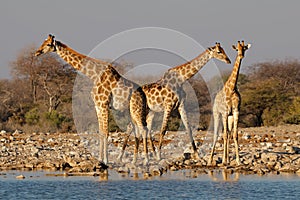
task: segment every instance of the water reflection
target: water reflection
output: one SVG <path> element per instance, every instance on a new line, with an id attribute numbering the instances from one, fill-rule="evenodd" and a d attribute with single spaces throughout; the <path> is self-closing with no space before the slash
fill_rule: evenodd
<path id="1" fill-rule="evenodd" d="M 222 171 L 209 171 L 208 174 L 211 179 L 211 180 L 215 181 L 219 181 L 234 182 L 238 181 L 240 177 L 240 173 L 238 172 L 233 173 L 230 171 L 224 170 L 220 170 Z"/>
<path id="2" fill-rule="evenodd" d="M 103 173 L 99 174 L 99 180 L 101 181 L 114 180 L 135 180 L 133 181 L 140 180 L 184 180 L 193 179 L 210 180 L 216 182 L 220 182 L 224 181 L 229 182 L 235 182 L 239 181 L 240 177 L 241 174 L 237 172 L 233 173 L 233 171 L 224 169 L 225 170 L 200 170 L 190 169 L 175 171 L 168 171 L 168 172 L 161 175 L 154 175 L 147 171 L 141 171 L 133 169 L 130 173 L 119 173 L 113 170 L 110 170 L 105 173 Z"/>

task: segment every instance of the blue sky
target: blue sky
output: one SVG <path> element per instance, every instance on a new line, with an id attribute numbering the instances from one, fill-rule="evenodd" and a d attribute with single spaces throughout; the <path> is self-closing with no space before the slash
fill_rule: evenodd
<path id="1" fill-rule="evenodd" d="M 111 36 L 130 29 L 145 27 L 161 27 L 176 30 L 192 38 L 204 47 L 212 46 L 216 41 L 220 42 L 231 59 L 234 60 L 236 53 L 231 49 L 231 45 L 243 39 L 248 43 L 253 43 L 243 62 L 243 66 L 248 66 L 254 63 L 288 58 L 299 59 L 300 55 L 299 47 L 300 43 L 300 31 L 299 24 L 300 14 L 299 10 L 300 6 L 300 1 L 285 1 L 277 0 L 261 1 L 257 0 L 245 1 L 232 0 L 222 1 L 206 1 L 193 0 L 189 1 L 169 0 L 160 1 L 156 0 L 148 1 L 133 0 L 121 1 L 72 0 L 74 1 L 60 0 L 45 1 L 33 0 L 20 1 L 14 0 L 5 0 L 0 2 L 1 41 L 0 68 L 0 79 L 9 77 L 10 70 L 9 65 L 23 48 L 33 44 L 39 46 L 49 33 L 56 35 L 57 39 L 67 44 L 81 53 L 88 54 L 99 44 Z M 159 57 L 156 53 L 155 56 L 129 56 L 131 63 L 146 64 L 146 62 L 159 63 L 170 65 L 180 65 L 184 60 L 167 56 Z M 193 52 L 196 57 L 200 52 Z"/>

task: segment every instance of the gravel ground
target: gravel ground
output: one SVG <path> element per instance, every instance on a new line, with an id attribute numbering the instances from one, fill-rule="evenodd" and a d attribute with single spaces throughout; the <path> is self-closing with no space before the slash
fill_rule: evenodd
<path id="1" fill-rule="evenodd" d="M 275 127 L 239 128 L 239 146 L 242 165 L 237 166 L 234 159 L 235 155 L 233 141 L 230 146 L 230 164 L 227 166 L 221 166 L 223 146 L 221 137 L 219 137 L 212 166 L 207 165 L 208 158 L 212 141 L 212 133 L 207 131 L 194 131 L 193 134 L 199 150 L 199 159 L 194 159 L 190 158 L 191 146 L 189 142 L 187 134 L 183 131 L 173 132 L 166 132 L 165 139 L 162 150 L 162 160 L 157 161 L 149 149 L 150 161 L 148 166 L 143 166 L 143 156 L 138 156 L 138 161 L 135 165 L 131 163 L 133 156 L 133 138 L 130 139 L 123 158 L 123 162 L 118 162 L 116 158 L 119 154 L 124 140 L 125 134 L 119 132 L 111 133 L 109 149 L 109 168 L 123 174 L 134 173 L 143 173 L 145 177 L 150 176 L 160 175 L 168 171 L 175 171 L 185 169 L 192 169 L 198 173 L 207 173 L 212 170 L 217 170 L 221 169 L 231 173 L 237 172 L 245 174 L 258 174 L 262 175 L 268 173 L 300 173 L 300 125 L 284 125 Z M 76 174 L 97 175 L 101 174 L 106 167 L 97 161 L 99 141 L 97 134 L 51 133 L 24 133 L 17 131 L 12 133 L 4 131 L 0 131 L 0 170 L 35 170 L 44 169 L 56 171 L 61 171 L 65 174 L 72 175 Z M 155 137 L 155 143 L 157 146 L 158 135 L 154 133 Z M 139 151 L 142 152 L 142 145 L 140 145 Z"/>

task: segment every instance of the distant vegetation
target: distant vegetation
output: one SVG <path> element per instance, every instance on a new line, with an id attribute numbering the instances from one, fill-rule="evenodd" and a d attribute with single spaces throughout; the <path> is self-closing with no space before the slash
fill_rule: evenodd
<path id="1" fill-rule="evenodd" d="M 18 129 L 28 132 L 36 131 L 51 132 L 59 131 L 62 132 L 72 132 L 76 131 L 74 124 L 72 113 L 72 94 L 76 73 L 71 67 L 60 60 L 53 54 L 47 54 L 38 58 L 33 57 L 34 47 L 27 47 L 18 55 L 15 61 L 10 64 L 12 79 L 8 80 L 0 80 L 0 129 L 11 131 Z M 239 123 L 240 127 L 277 125 L 286 123 L 291 124 L 300 124 L 300 62 L 296 60 L 288 60 L 284 61 L 279 61 L 260 63 L 247 67 L 248 71 L 246 74 L 240 74 L 238 85 L 242 98 L 241 110 Z M 201 77 L 197 76 L 188 81 L 195 90 L 200 111 L 200 119 L 193 119 L 200 122 L 196 128 L 203 129 L 208 129 L 211 119 L 212 103 L 211 98 L 221 87 L 220 83 L 213 78 L 209 84 L 214 86 L 214 90 L 208 91 L 207 85 Z M 168 126 L 170 130 L 174 130 L 178 128 L 180 123 L 177 112 L 174 112 Z M 133 66 L 132 64 L 122 63 L 116 66 L 121 73 Z M 189 113 L 193 113 L 195 110 L 194 104 L 190 103 L 188 98 L 186 106 Z M 118 130 L 118 127 L 112 118 L 110 125 L 110 131 Z M 224 75 L 223 79 L 225 82 L 230 72 Z M 153 128 L 158 129 L 161 122 L 153 124 L 160 124 Z M 241 66 L 245 69 L 247 66 Z"/>

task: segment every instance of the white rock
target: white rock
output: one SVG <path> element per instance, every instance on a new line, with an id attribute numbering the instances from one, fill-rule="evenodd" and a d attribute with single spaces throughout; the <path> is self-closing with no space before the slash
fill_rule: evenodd
<path id="1" fill-rule="evenodd" d="M 266 145 L 269 149 L 270 148 L 273 146 L 273 143 L 269 142 L 267 142 Z"/>
<path id="2" fill-rule="evenodd" d="M 16 176 L 16 179 L 25 179 L 25 176 L 23 175 L 18 175 L 20 176 Z"/>

